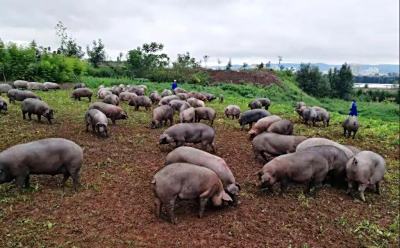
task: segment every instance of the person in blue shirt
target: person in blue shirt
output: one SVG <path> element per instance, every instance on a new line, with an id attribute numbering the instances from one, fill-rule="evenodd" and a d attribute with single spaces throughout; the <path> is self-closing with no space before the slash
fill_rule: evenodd
<path id="1" fill-rule="evenodd" d="M 356 104 L 356 100 L 353 100 L 351 106 L 349 114 L 351 116 L 358 116 L 357 106 Z"/>
<path id="2" fill-rule="evenodd" d="M 175 90 L 178 86 L 176 80 L 174 80 L 171 86 L 172 90 Z"/>

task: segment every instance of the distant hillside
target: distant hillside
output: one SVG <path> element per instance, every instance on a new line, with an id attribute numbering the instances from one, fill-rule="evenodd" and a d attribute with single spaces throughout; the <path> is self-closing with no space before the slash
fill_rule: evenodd
<path id="1" fill-rule="evenodd" d="M 360 73 L 363 72 L 373 69 L 378 69 L 380 74 L 397 73 L 399 73 L 400 69 L 400 65 L 390 64 L 379 64 L 375 65 L 371 64 L 357 64 L 357 68 Z M 331 68 L 339 68 L 342 66 L 340 65 L 321 63 L 312 63 L 312 65 L 317 66 L 321 72 L 326 72 Z M 282 63 L 283 68 L 293 68 L 297 70 L 301 67 L 299 63 Z M 232 70 L 238 70 L 242 69 L 242 65 L 241 65 L 236 64 L 232 65 Z M 278 64 L 271 64 L 271 68 L 276 69 L 280 68 Z M 254 68 L 257 66 L 253 64 L 254 65 L 248 65 L 248 68 Z M 218 69 L 218 66 L 213 66 L 212 69 Z"/>

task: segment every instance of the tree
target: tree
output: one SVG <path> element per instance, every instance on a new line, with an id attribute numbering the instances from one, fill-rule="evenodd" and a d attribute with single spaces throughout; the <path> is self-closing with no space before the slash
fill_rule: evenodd
<path id="1" fill-rule="evenodd" d="M 120 52 L 117 58 L 117 62 L 121 62 L 123 57 L 123 53 L 121 52 Z"/>
<path id="2" fill-rule="evenodd" d="M 322 75 L 322 74 L 316 66 L 312 66 L 309 64 L 301 64 L 299 70 L 296 74 L 296 80 L 298 83 L 300 88 L 304 90 L 305 92 L 314 96 L 321 97 L 329 96 L 330 91 L 330 87 L 327 78 Z"/>
<path id="3" fill-rule="evenodd" d="M 178 53 L 176 62 L 173 63 L 173 67 L 191 68 L 195 68 L 200 66 L 199 65 L 194 58 L 191 57 L 189 52 L 187 52 L 183 54 L 179 54 Z"/>
<path id="4" fill-rule="evenodd" d="M 220 67 L 221 61 L 218 57 L 217 61 L 218 65 L 218 70 L 220 70 Z"/>
<path id="5" fill-rule="evenodd" d="M 248 65 L 245 61 L 242 66 L 242 69 L 245 70 L 248 68 Z"/>
<path id="6" fill-rule="evenodd" d="M 98 41 L 93 40 L 93 45 L 91 49 L 89 48 L 91 47 L 87 46 L 87 54 L 89 58 L 89 62 L 95 67 L 97 68 L 100 63 L 103 62 L 104 62 L 106 56 L 105 53 L 105 49 L 104 44 L 103 44 L 101 39 L 98 39 Z"/>
<path id="7" fill-rule="evenodd" d="M 204 55 L 203 58 L 205 64 L 205 68 L 207 68 L 207 62 L 209 58 L 209 56 L 208 55 Z"/>
<path id="8" fill-rule="evenodd" d="M 232 66 L 231 58 L 230 58 L 226 66 L 226 70 L 229 71 L 231 70 Z"/>
<path id="9" fill-rule="evenodd" d="M 160 53 L 164 46 L 160 43 L 152 42 L 149 44 L 143 44 L 142 47 L 137 47 L 136 49 L 128 51 L 127 58 L 127 64 L 129 69 L 135 76 L 139 77 L 143 77 L 149 72 L 157 68 L 166 67 L 169 63 L 169 57 L 164 53 Z"/>
<path id="10" fill-rule="evenodd" d="M 332 89 L 332 96 L 337 97 L 344 99 L 348 99 L 349 98 L 352 91 L 354 82 L 353 77 L 350 66 L 345 63 L 346 64 L 343 64 L 339 70 L 337 68 L 331 69 L 330 69 L 328 73 L 328 77 L 331 89 Z"/>
<path id="11" fill-rule="evenodd" d="M 258 66 L 257 64 L 257 69 L 262 70 L 264 68 L 264 64 L 262 61 Z"/>
<path id="12" fill-rule="evenodd" d="M 57 50 L 57 53 L 60 54 L 70 57 L 82 58 L 84 55 L 84 53 L 81 46 L 79 46 L 73 38 L 68 36 L 67 31 L 66 32 L 67 28 L 60 20 L 55 27 L 56 31 L 56 35 L 60 38 L 60 46 Z"/>

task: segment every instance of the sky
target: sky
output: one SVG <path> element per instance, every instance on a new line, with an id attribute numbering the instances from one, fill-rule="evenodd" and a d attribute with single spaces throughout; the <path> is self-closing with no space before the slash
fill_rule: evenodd
<path id="1" fill-rule="evenodd" d="M 164 51 L 174 60 L 178 53 L 188 52 L 199 60 L 205 55 L 209 56 L 208 65 L 215 65 L 219 59 L 224 66 L 231 57 L 233 65 L 245 62 L 251 64 L 270 61 L 274 63 L 278 63 L 278 56 L 282 56 L 282 62 L 298 63 L 302 62 L 339 64 L 344 63 L 381 64 L 399 64 L 399 0 L 246 0 L 150 0 L 144 1 L 128 0 L 0 0 L 0 38 L 7 42 L 11 41 L 24 44 L 34 39 L 39 45 L 49 46 L 54 49 L 59 46 L 59 40 L 55 32 L 55 25 L 61 20 L 67 28 L 67 32 L 84 48 L 95 39 L 101 38 L 106 47 L 106 51 L 109 58 L 115 59 L 120 52 L 124 53 L 145 43 L 153 41 L 164 43 Z"/>

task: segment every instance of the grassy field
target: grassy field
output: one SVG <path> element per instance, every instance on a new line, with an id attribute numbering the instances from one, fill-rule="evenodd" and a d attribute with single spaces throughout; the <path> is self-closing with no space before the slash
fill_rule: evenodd
<path id="1" fill-rule="evenodd" d="M 166 154 L 157 148 L 157 137 L 163 131 L 147 129 L 152 113 L 143 111 L 136 112 L 125 103 L 121 106 L 128 111 L 129 119 L 125 121 L 117 121 L 117 126 L 111 126 L 111 138 L 101 139 L 84 131 L 83 116 L 90 103 L 84 100 L 80 102 L 69 99 L 71 89 L 38 93 L 55 111 L 56 123 L 51 126 L 33 121 L 22 121 L 19 104 L 10 105 L 9 114 L 0 116 L 0 151 L 16 144 L 47 137 L 59 137 L 70 138 L 82 146 L 85 152 L 85 162 L 82 174 L 83 187 L 76 195 L 68 190 L 64 197 L 55 180 L 41 176 L 33 179 L 33 188 L 19 195 L 14 185 L 0 185 L 0 222 L 4 223 L 0 228 L 0 247 L 71 247 L 106 246 L 128 247 L 165 245 L 170 246 L 203 246 L 207 244 L 215 246 L 285 246 L 304 247 L 339 246 L 358 247 L 362 246 L 389 247 L 398 244 L 399 222 L 399 157 L 398 153 L 399 137 L 399 106 L 391 103 L 358 103 L 361 126 L 355 140 L 343 138 L 341 125 L 351 103 L 334 99 L 316 99 L 305 94 L 288 78 L 283 78 L 282 84 L 266 88 L 249 85 L 222 84 L 207 86 L 183 84 L 179 86 L 185 89 L 223 94 L 225 99 L 224 103 L 212 102 L 207 105 L 216 109 L 218 113 L 216 121 L 217 139 L 217 154 L 227 160 L 242 187 L 240 198 L 242 203 L 238 209 L 211 211 L 201 220 L 194 217 L 193 206 L 183 205 L 185 210 L 178 211 L 179 225 L 173 226 L 152 216 L 152 196 L 149 182 L 155 170 L 160 167 Z M 249 101 L 256 97 L 269 97 L 272 101 L 270 112 L 295 121 L 295 134 L 311 137 L 324 137 L 346 144 L 377 152 L 385 158 L 388 166 L 382 196 L 366 193 L 367 203 L 362 203 L 345 195 L 344 191 L 325 187 L 317 198 L 307 198 L 298 190 L 292 190 L 285 196 L 276 195 L 269 197 L 261 194 L 256 186 L 255 172 L 262 166 L 254 161 L 250 145 L 245 132 L 241 132 L 237 122 L 223 118 L 223 108 L 229 104 L 236 104 L 245 110 Z M 318 105 L 327 108 L 332 114 L 331 126 L 327 127 L 308 127 L 301 123 L 293 108 L 295 102 L 301 100 L 310 105 Z M 84 78 L 84 82 L 95 89 L 99 84 L 110 85 L 123 83 L 146 84 L 150 91 L 169 88 L 170 83 L 153 83 L 143 80 Z M 203 242 L 203 236 L 210 236 L 214 243 Z"/>

